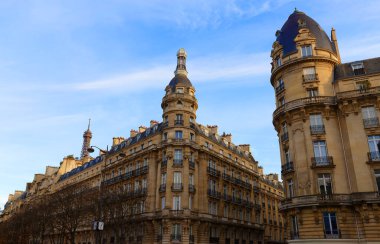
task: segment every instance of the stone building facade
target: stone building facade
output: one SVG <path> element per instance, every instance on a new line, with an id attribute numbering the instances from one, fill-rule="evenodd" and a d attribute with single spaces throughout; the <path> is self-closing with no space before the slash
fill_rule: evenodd
<path id="1" fill-rule="evenodd" d="M 276 32 L 276 37 L 271 54 L 273 61 L 272 66 L 271 83 L 274 88 L 277 107 L 273 114 L 273 123 L 279 137 L 282 166 L 282 178 L 284 183 L 286 199 L 282 203 L 280 209 L 284 214 L 289 228 L 286 236 L 290 243 L 338 243 L 380 243 L 380 199 L 379 195 L 380 183 L 380 156 L 379 152 L 380 132 L 379 115 L 380 69 L 380 58 L 375 58 L 345 63 L 341 61 L 335 30 L 331 30 L 330 39 L 318 23 L 304 13 L 296 10 L 289 17 L 281 29 Z"/>
<path id="2" fill-rule="evenodd" d="M 140 126 L 138 130 L 131 130 L 129 138 L 115 137 L 110 150 L 100 150 L 100 155 L 94 159 L 82 152 L 82 159 L 76 159 L 71 156 L 65 158 L 59 167 L 50 169 L 46 174 L 35 178 L 24 193 L 22 198 L 12 196 L 5 210 L 2 218 L 5 222 L 27 202 L 32 202 L 33 196 L 58 193 L 70 187 L 86 186 L 89 191 L 97 192 L 103 200 L 100 207 L 93 212 L 88 211 L 89 218 L 82 220 L 75 233 L 75 243 L 208 243 L 243 244 L 280 243 L 284 241 L 285 225 L 282 216 L 278 211 L 280 202 L 283 198 L 283 187 L 276 174 L 264 175 L 263 170 L 252 156 L 249 145 L 233 145 L 231 134 L 218 134 L 218 126 L 204 126 L 196 122 L 198 104 L 195 94 L 195 88 L 187 77 L 186 62 L 187 55 L 184 49 L 180 49 L 177 54 L 177 65 L 174 77 L 165 89 L 165 95 L 161 102 L 163 122 L 151 121 L 149 127 Z M 57 233 L 45 231 L 47 235 L 59 237 Z M 84 135 L 87 145 L 90 138 Z M 89 128 L 85 134 L 91 134 Z M 99 223 L 105 227 L 99 228 Z"/>

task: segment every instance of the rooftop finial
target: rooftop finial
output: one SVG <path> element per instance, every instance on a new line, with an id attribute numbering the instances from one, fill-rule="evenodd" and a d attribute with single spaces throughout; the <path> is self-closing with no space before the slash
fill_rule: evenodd
<path id="1" fill-rule="evenodd" d="M 186 69 L 186 62 L 187 54 L 184 48 L 180 48 L 177 53 L 177 66 L 175 71 L 175 75 L 180 74 L 187 75 L 188 73 Z"/>
<path id="2" fill-rule="evenodd" d="M 298 11 L 296 7 L 295 6 L 294 12 L 297 12 Z"/>

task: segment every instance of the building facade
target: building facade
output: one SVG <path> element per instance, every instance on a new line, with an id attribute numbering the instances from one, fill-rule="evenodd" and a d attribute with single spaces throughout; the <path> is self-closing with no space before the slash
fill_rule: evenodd
<path id="1" fill-rule="evenodd" d="M 276 109 L 273 114 L 273 123 L 278 134 L 282 165 L 282 178 L 284 183 L 286 199 L 282 203 L 280 209 L 284 214 L 288 227 L 286 235 L 289 243 L 338 243 L 380 243 L 380 199 L 379 195 L 380 183 L 380 158 L 379 153 L 380 131 L 378 115 L 379 111 L 380 71 L 380 58 L 376 58 L 346 63 L 341 62 L 335 30 L 331 30 L 330 39 L 317 22 L 302 12 L 296 10 L 289 17 L 281 29 L 276 32 L 276 40 L 273 44 L 271 53 L 272 63 L 271 83 L 274 88 L 276 99 Z"/>
<path id="2" fill-rule="evenodd" d="M 66 157 L 57 168 L 50 167 L 48 172 L 30 183 L 26 191 L 10 198 L 3 215 L 3 223 L 12 220 L 12 216 L 33 204 L 33 200 L 42 195 L 53 195 L 54 207 L 62 206 L 49 215 L 49 219 L 59 219 L 60 213 L 70 213 L 71 219 L 66 219 L 61 225 L 68 225 L 64 229 L 53 221 L 41 231 L 45 243 L 49 243 L 53 240 L 59 243 L 149 243 L 208 243 L 243 244 L 280 243 L 284 241 L 285 225 L 282 216 L 278 211 L 280 202 L 283 198 L 283 187 L 276 174 L 265 175 L 251 154 L 249 145 L 233 145 L 231 134 L 218 134 L 218 126 L 204 126 L 196 122 L 198 104 L 195 94 L 195 88 L 187 77 L 186 62 L 187 55 L 184 49 L 180 49 L 177 54 L 177 65 L 174 78 L 167 85 L 161 105 L 163 122 L 151 121 L 149 127 L 140 126 L 137 131 L 131 130 L 129 138 L 115 137 L 110 150 L 101 150 L 98 157 L 92 158 L 82 150 L 81 160 L 70 156 Z M 84 145 L 89 146 L 92 134 L 89 128 L 84 135 Z M 62 203 L 58 199 L 65 199 Z"/>

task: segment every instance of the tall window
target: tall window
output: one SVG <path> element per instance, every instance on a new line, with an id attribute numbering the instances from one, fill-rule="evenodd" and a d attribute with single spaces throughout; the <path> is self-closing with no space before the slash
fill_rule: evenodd
<path id="1" fill-rule="evenodd" d="M 354 75 L 358 75 L 365 74 L 364 67 L 363 63 L 361 62 L 356 62 L 351 64 L 354 74 Z"/>
<path id="2" fill-rule="evenodd" d="M 181 239 L 181 232 L 182 234 L 181 225 L 179 224 L 174 224 L 172 227 L 172 237 L 171 239 L 180 241 Z"/>
<path id="3" fill-rule="evenodd" d="M 189 209 L 191 210 L 192 209 L 193 201 L 193 195 L 189 195 Z"/>
<path id="4" fill-rule="evenodd" d="M 298 229 L 298 220 L 297 216 L 291 216 L 291 222 L 292 226 L 291 239 L 297 239 L 299 238 Z"/>
<path id="5" fill-rule="evenodd" d="M 229 208 L 227 204 L 225 204 L 224 207 L 224 215 L 223 216 L 227 218 L 228 218 L 228 214 Z"/>
<path id="6" fill-rule="evenodd" d="M 316 74 L 315 67 L 308 67 L 303 69 L 303 80 L 304 82 L 308 82 L 312 81 L 317 80 Z"/>
<path id="7" fill-rule="evenodd" d="M 162 173 L 161 176 L 161 184 L 166 184 L 167 174 L 166 173 Z"/>
<path id="8" fill-rule="evenodd" d="M 331 175 L 329 174 L 324 173 L 322 174 L 318 174 L 318 185 L 320 194 L 325 195 L 331 195 L 332 193 Z"/>
<path id="9" fill-rule="evenodd" d="M 327 164 L 329 163 L 327 155 L 327 151 L 326 142 L 324 141 L 314 141 L 313 144 L 314 151 L 315 163 L 318 165 L 322 165 Z"/>
<path id="10" fill-rule="evenodd" d="M 319 96 L 318 88 L 312 88 L 307 90 L 309 98 L 310 97 L 315 97 Z"/>
<path id="11" fill-rule="evenodd" d="M 286 149 L 284 152 L 285 157 L 285 161 L 288 166 L 291 162 L 290 153 L 289 149 Z"/>
<path id="12" fill-rule="evenodd" d="M 190 133 L 190 140 L 193 141 L 194 141 L 195 137 L 196 136 L 192 133 Z"/>
<path id="13" fill-rule="evenodd" d="M 178 184 L 182 183 L 182 176 L 181 172 L 174 172 L 174 178 L 173 182 L 174 184 Z"/>
<path id="14" fill-rule="evenodd" d="M 177 163 L 181 163 L 183 159 L 183 157 L 182 150 L 180 149 L 175 149 L 174 156 L 174 161 Z"/>
<path id="15" fill-rule="evenodd" d="M 211 179 L 209 181 L 209 189 L 211 189 L 213 191 L 217 191 L 217 184 L 215 180 Z"/>
<path id="16" fill-rule="evenodd" d="M 190 185 L 194 185 L 194 175 L 193 174 L 189 174 L 189 183 Z"/>
<path id="17" fill-rule="evenodd" d="M 282 61 L 280 56 L 279 56 L 275 58 L 275 62 L 277 66 L 278 67 L 282 65 Z"/>
<path id="18" fill-rule="evenodd" d="M 378 135 L 371 135 L 373 136 L 368 136 L 368 143 L 370 152 L 369 153 L 370 159 L 373 160 L 377 161 L 380 160 L 379 146 L 380 140 L 380 136 Z"/>
<path id="19" fill-rule="evenodd" d="M 301 47 L 301 51 L 302 57 L 307 57 L 312 55 L 312 49 L 311 45 L 305 45 Z"/>
<path id="20" fill-rule="evenodd" d="M 335 212 L 323 212 L 324 229 L 325 233 L 325 238 L 339 238 L 339 233 L 337 225 L 337 221 L 336 214 Z"/>
<path id="21" fill-rule="evenodd" d="M 210 203 L 209 201 L 209 214 L 217 215 L 217 202 L 215 202 L 211 201 Z"/>
<path id="22" fill-rule="evenodd" d="M 374 106 L 368 106 L 366 107 L 362 107 L 362 114 L 364 126 L 366 128 L 376 127 L 379 126 L 379 121 L 377 117 L 376 111 Z"/>
<path id="23" fill-rule="evenodd" d="M 175 138 L 178 139 L 182 139 L 183 137 L 183 135 L 182 131 L 175 131 Z"/>
<path id="24" fill-rule="evenodd" d="M 284 82 L 282 78 L 281 78 L 277 80 L 277 82 L 276 89 L 275 87 L 277 93 L 283 90 L 284 88 Z"/>
<path id="25" fill-rule="evenodd" d="M 181 114 L 176 114 L 176 118 L 175 123 L 176 125 L 180 124 L 181 126 L 183 123 L 183 115 Z"/>
<path id="26" fill-rule="evenodd" d="M 325 133 L 324 124 L 323 125 L 322 115 L 320 114 L 311 114 L 310 117 L 310 126 L 311 134 L 321 134 Z"/>
<path id="27" fill-rule="evenodd" d="M 294 190 L 293 181 L 294 180 L 290 179 L 286 181 L 287 183 L 287 196 L 288 198 L 292 198 L 294 195 Z"/>
<path id="28" fill-rule="evenodd" d="M 173 199 L 173 210 L 181 210 L 181 197 L 179 196 L 174 196 Z"/>
<path id="29" fill-rule="evenodd" d="M 211 160 L 208 161 L 208 166 L 213 169 L 216 169 L 216 162 L 215 162 Z"/>
<path id="30" fill-rule="evenodd" d="M 374 172 L 377 185 L 377 189 L 380 193 L 380 169 L 375 169 Z"/>
<path id="31" fill-rule="evenodd" d="M 161 197 L 161 209 L 165 209 L 166 205 L 166 201 L 165 197 Z"/>

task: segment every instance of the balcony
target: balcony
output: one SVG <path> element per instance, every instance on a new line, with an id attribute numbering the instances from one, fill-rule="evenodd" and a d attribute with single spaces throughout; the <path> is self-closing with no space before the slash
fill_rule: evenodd
<path id="1" fill-rule="evenodd" d="M 135 171 L 134 175 L 137 176 L 142 175 L 148 173 L 148 166 L 144 166 L 142 167 L 141 167 L 135 170 Z"/>
<path id="2" fill-rule="evenodd" d="M 173 162 L 173 167 L 182 167 L 183 165 L 183 159 L 174 159 Z"/>
<path id="3" fill-rule="evenodd" d="M 164 159 L 161 164 L 161 168 L 167 167 L 167 159 Z"/>
<path id="4" fill-rule="evenodd" d="M 184 124 L 184 120 L 176 120 L 174 121 L 175 123 L 173 124 L 178 125 L 183 125 Z"/>
<path id="5" fill-rule="evenodd" d="M 368 155 L 369 163 L 378 162 L 380 162 L 380 152 L 378 151 L 374 151 L 372 152 L 368 152 Z"/>
<path id="6" fill-rule="evenodd" d="M 180 234 L 171 234 L 171 240 L 174 241 L 181 241 L 182 239 Z"/>
<path id="7" fill-rule="evenodd" d="M 292 232 L 291 230 L 290 235 L 290 239 L 294 240 L 295 239 L 299 239 L 299 232 L 298 231 L 296 232 Z"/>
<path id="8" fill-rule="evenodd" d="M 215 177 L 219 177 L 220 175 L 220 171 L 216 170 L 216 169 L 209 166 L 207 168 L 208 175 L 209 174 Z"/>
<path id="9" fill-rule="evenodd" d="M 349 98 L 350 99 L 354 97 L 359 97 L 373 95 L 377 95 L 380 91 L 380 86 L 376 86 L 378 87 L 367 88 L 369 89 L 360 89 L 337 93 L 338 100 L 339 99 Z"/>
<path id="10" fill-rule="evenodd" d="M 291 162 L 288 162 L 281 166 L 281 174 L 284 175 L 289 173 L 294 172 L 294 167 L 293 162 L 289 161 Z"/>
<path id="11" fill-rule="evenodd" d="M 318 135 L 325 134 L 325 129 L 324 125 L 311 125 L 310 127 L 310 131 L 312 135 Z"/>
<path id="12" fill-rule="evenodd" d="M 330 156 L 324 156 L 322 157 L 312 157 L 311 159 L 312 163 L 311 168 L 332 168 L 336 166 L 333 163 L 333 158 Z"/>
<path id="13" fill-rule="evenodd" d="M 374 128 L 379 127 L 379 119 L 376 117 L 372 118 L 369 118 L 363 119 L 364 128 Z"/>
<path id="14" fill-rule="evenodd" d="M 183 191 L 183 184 L 181 183 L 173 183 L 171 188 L 173 192 L 176 192 Z"/>
<path id="15" fill-rule="evenodd" d="M 260 184 L 256 182 L 254 182 L 253 187 L 253 189 L 255 193 L 259 193 L 261 191 L 260 186 Z"/>
<path id="16" fill-rule="evenodd" d="M 208 189 L 208 196 L 218 199 L 222 198 L 221 197 L 221 193 L 213 189 Z"/>
<path id="17" fill-rule="evenodd" d="M 223 200 L 229 202 L 230 202 L 232 198 L 231 197 L 231 196 L 225 193 L 224 195 L 223 193 Z"/>
<path id="18" fill-rule="evenodd" d="M 195 169 L 195 162 L 193 161 L 189 161 L 189 168 L 191 169 Z"/>
<path id="19" fill-rule="evenodd" d="M 325 235 L 325 239 L 340 239 L 341 237 L 341 235 L 340 230 L 336 229 L 331 231 L 326 231 L 325 229 L 324 237 Z"/>
<path id="20" fill-rule="evenodd" d="M 231 176 L 225 173 L 223 173 L 222 176 L 223 179 L 227 181 L 231 181 Z"/>
<path id="21" fill-rule="evenodd" d="M 169 212 L 170 216 L 177 217 L 182 217 L 184 214 L 184 210 L 176 209 L 171 210 Z"/>
<path id="22" fill-rule="evenodd" d="M 159 188 L 159 192 L 165 192 L 166 190 L 166 184 L 161 184 Z"/>
<path id="23" fill-rule="evenodd" d="M 195 193 L 195 185 L 193 184 L 189 184 L 189 193 Z"/>
<path id="24" fill-rule="evenodd" d="M 284 132 L 281 136 L 281 142 L 288 141 L 289 140 L 288 133 L 289 132 Z"/>
<path id="25" fill-rule="evenodd" d="M 284 90 L 284 84 L 283 83 L 279 85 L 274 89 L 276 90 L 276 94 L 277 94 Z"/>
<path id="26" fill-rule="evenodd" d="M 273 116 L 274 119 L 279 115 L 288 111 L 310 105 L 318 105 L 316 104 L 325 105 L 334 105 L 336 104 L 336 100 L 334 96 L 318 96 L 314 97 L 308 97 L 294 100 L 286 103 L 278 108 L 274 111 Z"/>
<path id="27" fill-rule="evenodd" d="M 194 235 L 189 235 L 189 239 L 190 243 L 194 243 L 195 237 L 194 239 Z"/>
<path id="28" fill-rule="evenodd" d="M 314 73 L 315 74 L 307 74 L 302 76 L 304 84 L 305 83 L 307 83 L 317 81 L 319 80 L 318 74 Z"/>

